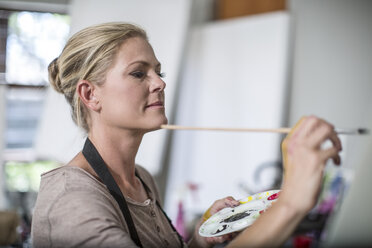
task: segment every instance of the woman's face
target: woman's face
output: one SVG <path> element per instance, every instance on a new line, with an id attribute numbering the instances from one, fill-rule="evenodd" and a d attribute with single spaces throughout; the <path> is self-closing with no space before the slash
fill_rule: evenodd
<path id="1" fill-rule="evenodd" d="M 161 66 L 154 53 L 153 49 L 147 41 L 139 37 L 134 37 L 127 40 L 122 44 L 117 54 L 113 65 L 107 73 L 105 82 L 102 86 L 98 87 L 98 96 L 101 104 L 100 119 L 105 126 L 112 128 L 127 129 L 145 131 L 151 131 L 159 128 L 161 124 L 167 124 L 167 119 L 165 115 L 164 98 L 164 89 L 166 85 L 162 78 Z"/>

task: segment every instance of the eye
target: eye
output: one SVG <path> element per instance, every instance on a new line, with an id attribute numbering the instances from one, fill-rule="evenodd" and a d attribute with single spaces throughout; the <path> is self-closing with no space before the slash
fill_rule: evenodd
<path id="1" fill-rule="evenodd" d="M 167 75 L 163 72 L 159 72 L 157 73 L 160 78 L 163 78 Z"/>
<path id="2" fill-rule="evenodd" d="M 131 73 L 130 74 L 130 75 L 136 78 L 140 79 L 144 77 L 145 75 L 145 73 L 141 71 L 136 71 Z"/>

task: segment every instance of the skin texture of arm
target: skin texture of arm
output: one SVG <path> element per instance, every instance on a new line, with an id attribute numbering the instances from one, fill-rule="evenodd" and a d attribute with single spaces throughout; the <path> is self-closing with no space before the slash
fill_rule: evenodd
<path id="1" fill-rule="evenodd" d="M 323 120 L 313 116 L 308 117 L 303 117 L 296 125 L 282 143 L 282 149 L 284 161 L 284 180 L 281 194 L 277 202 L 267 211 L 250 227 L 245 230 L 234 240 L 230 243 L 228 247 L 278 247 L 284 243 L 293 232 L 299 223 L 315 205 L 320 191 L 323 175 L 323 170 L 328 159 L 332 158 L 336 165 L 340 165 L 340 160 L 339 153 L 342 149 L 340 141 L 336 134 L 332 125 Z M 326 140 L 330 140 L 333 144 L 331 148 L 322 149 L 322 145 Z"/>
<path id="2" fill-rule="evenodd" d="M 333 126 L 325 121 L 313 116 L 308 117 L 303 117 L 295 126 L 290 133 L 284 140 L 282 144 L 282 149 L 284 161 L 284 179 L 280 196 L 278 200 L 264 213 L 260 217 L 254 224 L 240 233 L 227 247 L 279 247 L 286 241 L 295 230 L 298 224 L 315 205 L 317 201 L 322 182 L 324 168 L 328 159 L 332 159 L 336 165 L 340 165 L 340 158 L 338 153 L 342 150 L 341 143 L 334 130 Z M 200 247 L 205 247 L 214 242 L 222 242 L 229 239 L 223 236 L 218 240 L 213 240 L 204 239 L 204 243 L 199 241 Z M 330 140 L 333 145 L 329 148 L 323 149 L 322 145 L 326 140 Z"/>
<path id="3" fill-rule="evenodd" d="M 288 238 L 292 234 L 296 227 L 305 215 L 304 213 L 297 212 L 289 205 L 285 203 L 279 199 L 269 210 L 262 214 L 258 220 L 250 227 L 246 229 L 231 242 L 227 247 L 231 248 L 234 247 L 277 247 L 284 243 Z"/>

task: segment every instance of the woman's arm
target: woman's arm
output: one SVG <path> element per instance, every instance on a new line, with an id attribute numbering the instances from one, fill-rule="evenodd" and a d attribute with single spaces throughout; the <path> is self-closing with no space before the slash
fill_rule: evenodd
<path id="1" fill-rule="evenodd" d="M 293 232 L 306 213 L 297 211 L 291 206 L 279 198 L 277 202 L 275 202 L 271 208 L 260 216 L 258 220 L 250 227 L 246 229 L 231 242 L 227 247 L 231 248 L 234 247 L 277 247 L 283 244 Z"/>
<path id="2" fill-rule="evenodd" d="M 283 244 L 292 234 L 299 223 L 316 204 L 322 182 L 324 166 L 329 158 L 332 158 L 336 164 L 340 164 L 340 158 L 338 154 L 341 150 L 341 143 L 334 130 L 333 126 L 321 119 L 312 116 L 303 118 L 300 120 L 283 142 L 282 147 L 284 162 L 284 180 L 279 199 L 250 227 L 245 230 L 234 240 L 227 247 L 277 247 Z M 331 140 L 333 146 L 324 150 L 321 145 L 327 140 Z"/>
<path id="3" fill-rule="evenodd" d="M 295 230 L 298 224 L 315 205 L 317 201 L 322 181 L 324 168 L 328 159 L 332 158 L 336 164 L 340 164 L 340 158 L 338 153 L 341 151 L 341 143 L 334 130 L 334 127 L 325 121 L 313 116 L 302 118 L 296 125 L 282 143 L 282 148 L 284 164 L 284 179 L 279 199 L 250 227 L 241 232 L 233 241 L 229 243 L 228 247 L 277 247 L 283 244 Z M 199 236 L 197 232 L 203 220 L 202 219 L 196 229 L 194 237 L 190 243 L 190 247 L 206 247 L 210 246 L 214 243 L 220 243 L 232 237 L 227 235 L 214 238 L 203 238 Z M 228 202 L 233 198 L 226 198 L 215 202 L 207 212 L 208 217 L 224 207 L 231 206 L 232 202 Z M 326 140 L 330 140 L 333 145 L 329 148 L 323 149 L 322 145 Z"/>

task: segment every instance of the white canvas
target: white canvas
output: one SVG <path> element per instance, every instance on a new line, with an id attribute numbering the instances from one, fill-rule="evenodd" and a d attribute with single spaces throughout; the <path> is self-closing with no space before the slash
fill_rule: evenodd
<path id="1" fill-rule="evenodd" d="M 197 28 L 193 31 L 189 44 L 188 56 L 183 70 L 175 124 L 195 126 L 271 128 L 283 126 L 286 91 L 287 50 L 289 27 L 289 15 L 285 12 L 272 13 L 216 22 Z M 201 214 L 217 199 L 231 195 L 237 198 L 244 197 L 248 192 L 242 189 L 247 187 L 256 192 L 270 187 L 275 173 L 267 171 L 266 182 L 257 183 L 254 179 L 254 173 L 263 163 L 280 161 L 280 144 L 282 136 L 277 134 L 262 134 L 205 132 L 197 131 L 174 131 L 166 198 L 166 208 L 173 219 L 176 215 L 178 200 L 183 199 L 187 213 Z M 186 186 L 189 182 L 198 185 L 198 190 L 194 198 Z"/>

